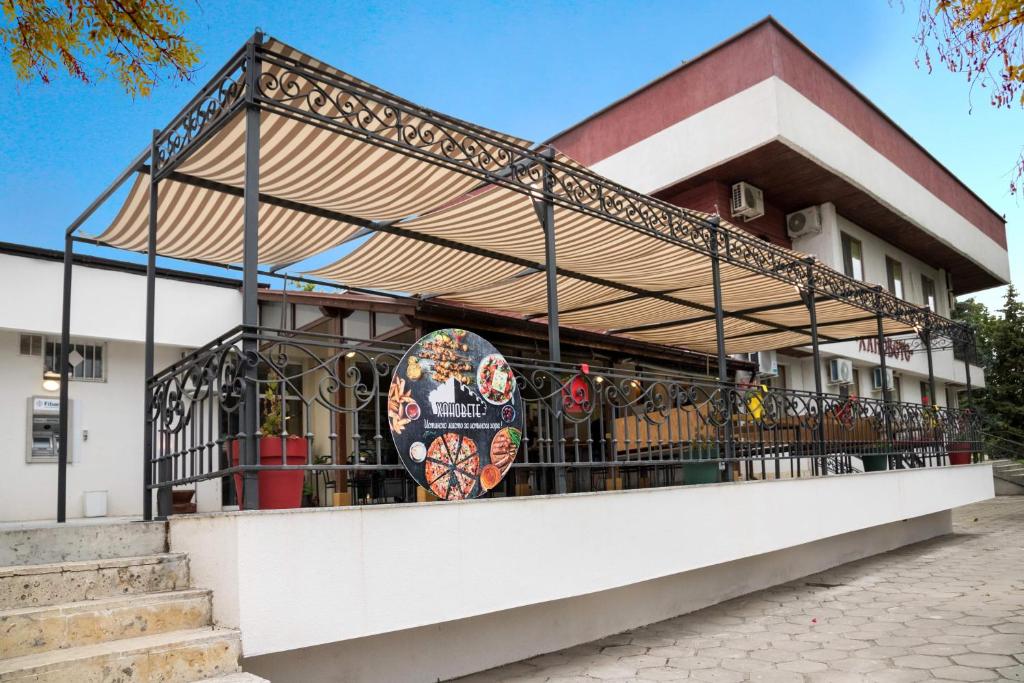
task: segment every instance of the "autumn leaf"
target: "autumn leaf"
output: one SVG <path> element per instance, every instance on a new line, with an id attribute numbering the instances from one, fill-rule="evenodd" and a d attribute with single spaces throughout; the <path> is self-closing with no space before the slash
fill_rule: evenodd
<path id="1" fill-rule="evenodd" d="M 935 63 L 932 54 L 951 72 L 964 74 L 968 82 L 971 96 L 977 88 L 987 91 L 991 105 L 998 108 L 1024 106 L 1024 0 L 920 0 L 918 33 L 915 38 L 919 48 L 917 64 L 931 71 Z M 1024 151 L 1018 157 L 1010 189 L 1015 195 L 1024 176 Z"/>
<path id="2" fill-rule="evenodd" d="M 23 81 L 37 80 L 49 84 L 57 73 L 63 73 L 86 84 L 107 76 L 115 78 L 128 94 L 147 96 L 156 82 L 166 73 L 179 80 L 191 80 L 198 61 L 198 50 L 179 31 L 188 19 L 186 12 L 168 0 L 0 0 L 0 45 L 7 54 L 18 78 Z"/>

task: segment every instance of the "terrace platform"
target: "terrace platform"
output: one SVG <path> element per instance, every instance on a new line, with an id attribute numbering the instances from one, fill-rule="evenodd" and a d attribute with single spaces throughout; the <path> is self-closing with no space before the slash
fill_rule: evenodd
<path id="1" fill-rule="evenodd" d="M 438 680 L 460 676 L 582 643 L 669 618 L 951 531 L 951 509 L 993 497 L 992 469 L 988 463 L 824 477 L 473 501 L 191 515 L 170 518 L 170 551 L 189 553 L 195 585 L 214 590 L 214 623 L 241 630 L 245 669 L 275 681 L 287 681 L 301 659 L 304 680 Z"/>
<path id="2" fill-rule="evenodd" d="M 954 510 L 954 534 L 829 570 L 687 615 L 465 678 L 460 683 L 486 683 L 510 679 L 532 681 L 608 678 L 648 681 L 685 679 L 736 682 L 748 679 L 770 681 L 835 680 L 846 681 L 1021 680 L 1024 675 L 1024 597 L 1017 579 L 1024 552 L 1018 540 L 1024 529 L 1024 498 L 989 500 Z"/>

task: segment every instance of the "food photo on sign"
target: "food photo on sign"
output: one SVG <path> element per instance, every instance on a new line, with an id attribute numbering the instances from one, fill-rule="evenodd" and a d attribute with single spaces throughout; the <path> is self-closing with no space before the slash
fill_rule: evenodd
<path id="1" fill-rule="evenodd" d="M 522 442 L 524 418 L 518 384 L 508 362 L 487 340 L 469 331 L 449 328 L 429 333 L 413 344 L 396 367 L 388 393 L 388 416 L 391 433 L 403 465 L 415 481 L 440 499 L 454 500 L 480 497 L 498 486 L 510 470 Z"/>

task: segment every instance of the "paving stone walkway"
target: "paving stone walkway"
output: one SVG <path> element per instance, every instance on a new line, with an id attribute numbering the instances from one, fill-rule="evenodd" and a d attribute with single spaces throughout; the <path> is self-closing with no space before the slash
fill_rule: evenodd
<path id="1" fill-rule="evenodd" d="M 462 679 L 462 683 L 482 683 L 494 681 L 667 681 L 691 679 L 708 683 L 754 681 L 913 683 L 919 681 L 1024 681 L 1024 496 L 1004 497 L 959 509 L 954 514 L 955 534 L 846 565 L 689 614 L 559 652 L 547 654 Z"/>

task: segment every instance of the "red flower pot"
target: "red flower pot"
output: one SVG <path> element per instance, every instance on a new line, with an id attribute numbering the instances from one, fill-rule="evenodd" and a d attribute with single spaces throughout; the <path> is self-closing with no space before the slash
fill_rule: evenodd
<path id="1" fill-rule="evenodd" d="M 966 442 L 954 442 L 950 444 L 948 453 L 949 459 L 951 465 L 963 465 L 970 464 L 972 459 L 972 451 L 971 444 Z"/>
<path id="2" fill-rule="evenodd" d="M 278 470 L 264 470 L 258 472 L 258 484 L 260 509 L 288 509 L 301 507 L 303 486 L 305 475 L 305 470 L 284 471 Z M 260 465 L 306 465 L 306 440 L 300 437 L 294 436 L 285 439 L 286 461 L 282 454 L 282 438 L 277 436 L 265 436 L 260 438 L 259 445 Z M 235 492 L 240 507 L 243 503 L 242 478 L 241 474 L 234 474 Z M 240 462 L 240 440 L 235 440 L 232 445 L 232 466 L 238 466 Z"/>

